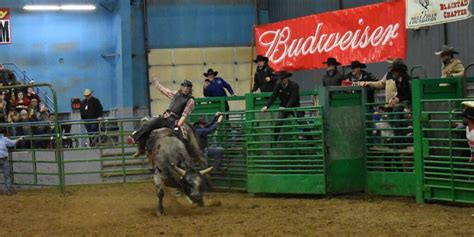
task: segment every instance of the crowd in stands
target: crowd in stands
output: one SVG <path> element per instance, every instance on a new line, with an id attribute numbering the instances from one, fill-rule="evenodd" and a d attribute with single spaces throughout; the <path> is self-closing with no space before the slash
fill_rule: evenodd
<path id="1" fill-rule="evenodd" d="M 7 69 L 2 65 L 0 65 L 0 123 L 8 127 L 7 133 L 12 136 L 24 136 L 27 138 L 21 141 L 17 144 L 17 148 L 29 148 L 33 146 L 38 147 L 45 148 L 49 147 L 49 143 L 38 140 L 33 142 L 28 139 L 29 136 L 47 134 L 52 133 L 51 126 L 46 122 L 50 121 L 54 121 L 54 115 L 50 114 L 48 108 L 42 103 L 41 99 L 37 94 L 33 86 L 34 81 L 29 82 L 29 87 L 17 88 L 9 88 L 7 87 L 22 85 L 17 79 L 15 75 L 11 70 Z"/>

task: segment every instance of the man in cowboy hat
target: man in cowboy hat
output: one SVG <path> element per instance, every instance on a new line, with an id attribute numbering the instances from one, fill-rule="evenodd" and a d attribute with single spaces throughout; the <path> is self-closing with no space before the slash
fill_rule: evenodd
<path id="1" fill-rule="evenodd" d="M 329 57 L 326 62 L 322 63 L 327 65 L 327 70 L 325 74 L 322 79 L 322 82 L 323 86 L 340 86 L 345 77 L 342 73 L 338 71 L 337 66 L 342 65 L 335 59 L 337 58 Z"/>
<path id="2" fill-rule="evenodd" d="M 81 119 L 86 120 L 99 120 L 102 118 L 103 114 L 103 108 L 101 104 L 100 100 L 92 96 L 93 92 L 91 89 L 85 89 L 83 93 L 84 98 L 85 99 L 81 101 L 80 111 Z M 91 135 L 98 132 L 99 128 L 98 124 L 96 123 L 86 123 L 84 125 L 89 135 Z M 92 142 L 93 138 L 91 136 L 90 141 Z M 92 146 L 96 145 L 91 143 L 90 145 Z"/>
<path id="3" fill-rule="evenodd" d="M 299 85 L 297 83 L 290 80 L 289 79 L 293 74 L 286 71 L 281 71 L 276 73 L 276 77 L 281 80 L 274 89 L 273 93 L 269 99 L 266 104 L 261 110 L 263 112 L 267 112 L 269 107 L 273 104 L 278 97 L 280 101 L 279 109 L 300 107 Z M 286 118 L 290 115 L 297 117 L 304 117 L 304 111 L 285 111 L 287 110 L 278 112 L 278 119 L 282 119 Z M 275 133 L 279 133 L 280 128 L 275 129 Z M 282 124 L 279 121 L 276 125 L 277 126 Z M 275 139 L 278 140 L 278 134 Z"/>
<path id="4" fill-rule="evenodd" d="M 203 74 L 206 78 L 204 84 L 204 88 L 203 93 L 205 97 L 227 97 L 227 95 L 225 89 L 233 96 L 234 92 L 230 84 L 220 77 L 216 77 L 219 73 L 210 68 Z M 226 105 L 225 111 L 229 111 L 229 106 L 227 101 L 226 100 L 225 107 Z"/>
<path id="5" fill-rule="evenodd" d="M 181 88 L 177 91 L 173 91 L 163 86 L 153 74 L 152 77 L 152 83 L 160 92 L 171 100 L 171 102 L 168 108 L 162 116 L 154 118 L 144 123 L 139 129 L 134 131 L 128 138 L 128 143 L 139 143 L 139 149 L 132 157 L 137 157 L 146 153 L 146 142 L 151 132 L 151 131 L 164 127 L 168 127 L 172 129 L 179 138 L 183 139 L 182 132 L 186 119 L 191 113 L 194 107 L 194 98 L 192 95 L 192 82 L 188 80 L 184 80 L 181 84 Z"/>
<path id="6" fill-rule="evenodd" d="M 254 75 L 254 84 L 252 89 L 251 92 L 254 92 L 260 89 L 260 92 L 272 92 L 276 85 L 276 80 L 273 69 L 268 65 L 268 61 L 269 61 L 268 57 L 263 56 L 258 54 L 255 60 L 252 60 L 255 62 L 257 66 L 256 71 Z"/>
<path id="7" fill-rule="evenodd" d="M 467 124 L 466 129 L 466 139 L 468 140 L 468 144 L 470 148 L 470 157 L 469 162 L 474 162 L 474 101 L 465 101 L 461 103 L 464 105 L 464 109 L 460 116 L 464 117 L 464 123 Z"/>
<path id="8" fill-rule="evenodd" d="M 361 86 L 365 86 L 376 89 L 385 89 L 386 101 L 391 107 L 399 102 L 404 101 L 411 101 L 411 87 L 410 83 L 411 79 L 407 72 L 408 68 L 401 59 L 391 59 L 391 65 L 388 71 L 381 80 L 377 81 L 363 82 L 360 83 Z"/>
<path id="9" fill-rule="evenodd" d="M 205 119 L 201 117 L 195 124 L 194 122 L 194 126 L 196 133 L 199 138 L 199 146 L 207 164 L 209 155 L 214 158 L 213 167 L 216 169 L 220 169 L 222 160 L 224 155 L 224 148 L 220 147 L 214 147 L 216 146 L 210 147 L 208 145 L 208 135 L 214 133 L 217 128 L 219 123 L 221 123 L 223 118 L 222 113 L 217 112 L 211 122 L 207 123 Z"/>
<path id="10" fill-rule="evenodd" d="M 366 68 L 366 65 L 356 60 L 351 62 L 351 72 L 349 72 L 346 76 L 346 80 L 352 82 L 352 85 L 360 85 L 361 82 L 376 81 L 378 80 L 373 76 L 374 75 L 362 69 Z M 369 89 L 368 91 L 367 98 L 367 102 L 372 103 L 374 102 L 375 94 L 373 89 Z"/>
<path id="11" fill-rule="evenodd" d="M 442 63 L 441 77 L 443 78 L 454 77 L 462 77 L 465 69 L 462 63 L 459 59 L 455 58 L 454 59 L 454 54 L 459 54 L 458 52 L 454 50 L 454 47 L 448 45 L 444 45 L 441 49 L 436 52 L 435 51 L 435 55 L 439 55 L 441 57 Z"/>

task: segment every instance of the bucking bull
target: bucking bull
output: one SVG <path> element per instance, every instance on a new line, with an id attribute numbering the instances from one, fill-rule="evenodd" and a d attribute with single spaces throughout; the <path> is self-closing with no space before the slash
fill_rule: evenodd
<path id="1" fill-rule="evenodd" d="M 161 128 L 152 131 L 147 141 L 147 148 L 154 167 L 154 172 L 153 179 L 156 186 L 158 201 L 158 205 L 156 214 L 160 216 L 164 214 L 163 200 L 165 192 L 164 186 L 174 188 L 184 193 L 191 202 L 200 206 L 204 206 L 202 193 L 209 181 L 206 175 L 212 171 L 213 166 L 199 171 L 197 167 L 203 167 L 205 163 L 200 152 L 195 131 L 189 124 L 186 124 L 187 138 L 186 146 L 173 132 L 170 128 Z"/>

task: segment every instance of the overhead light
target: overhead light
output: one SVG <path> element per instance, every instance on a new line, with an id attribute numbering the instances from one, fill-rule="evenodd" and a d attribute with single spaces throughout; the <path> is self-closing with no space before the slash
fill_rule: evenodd
<path id="1" fill-rule="evenodd" d="M 22 8 L 25 10 L 38 11 L 55 11 L 59 10 L 72 11 L 86 11 L 95 10 L 97 6 L 93 5 L 86 4 L 84 5 L 35 5 L 26 5 Z"/>
<path id="2" fill-rule="evenodd" d="M 49 11 L 60 10 L 60 6 L 56 5 L 26 5 L 22 8 L 25 10 L 38 11 Z"/>
<path id="3" fill-rule="evenodd" d="M 95 10 L 96 8 L 96 6 L 92 5 L 61 5 L 60 8 L 62 10 Z"/>

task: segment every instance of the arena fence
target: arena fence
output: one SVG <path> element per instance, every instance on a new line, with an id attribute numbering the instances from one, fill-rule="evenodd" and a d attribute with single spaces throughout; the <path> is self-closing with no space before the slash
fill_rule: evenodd
<path id="1" fill-rule="evenodd" d="M 415 196 L 414 148 L 413 139 L 413 122 L 411 108 L 411 104 L 404 104 L 394 107 L 390 107 L 385 103 L 366 103 L 365 118 L 365 128 L 366 132 L 365 137 L 366 146 L 367 190 L 369 193 L 377 195 L 410 196 Z"/>
<path id="2" fill-rule="evenodd" d="M 412 86 L 413 93 L 412 113 L 407 105 L 397 108 L 389 108 L 381 103 L 366 103 L 365 89 L 356 87 L 344 87 L 324 88 L 319 91 L 309 91 L 301 92 L 302 107 L 278 109 L 278 101 L 265 113 L 260 111 L 270 95 L 269 93 L 249 93 L 245 97 L 205 98 L 196 99 L 196 107 L 189 121 L 194 122 L 202 116 L 209 122 L 217 111 L 224 111 L 226 118 L 219 126 L 217 132 L 209 137 L 209 146 L 219 146 L 225 149 L 223 167 L 210 175 L 215 187 L 222 190 L 240 190 L 255 193 L 285 193 L 318 194 L 346 193 L 363 191 L 378 195 L 415 196 L 418 202 L 435 200 L 470 203 L 474 203 L 474 165 L 468 162 L 469 151 L 461 118 L 456 115 L 462 110 L 461 101 L 472 99 L 464 97 L 466 85 L 462 78 L 414 80 Z M 150 166 L 146 157 L 131 158 L 137 147 L 126 144 L 126 137 L 141 123 L 137 117 L 96 121 L 75 121 L 2 124 L 13 135 L 19 136 L 19 131 L 42 129 L 50 133 L 27 134 L 26 139 L 10 156 L 15 184 L 26 186 L 55 186 L 62 190 L 69 185 L 119 182 L 123 183 L 150 180 Z M 83 126 L 88 123 L 96 123 L 100 129 L 94 133 L 70 133 L 71 127 Z M 279 112 L 287 112 L 293 115 L 283 119 L 277 117 Z M 211 156 L 208 163 L 213 164 L 214 160 Z M 293 116 L 298 113 L 304 116 Z"/>
<path id="3" fill-rule="evenodd" d="M 236 190 L 245 191 L 247 184 L 247 174 L 245 138 L 245 110 L 240 108 L 245 108 L 245 97 L 241 96 L 235 96 L 231 97 L 197 98 L 195 107 L 190 117 L 190 122 L 195 123 L 198 119 L 203 118 L 208 122 L 212 121 L 216 112 L 221 112 L 226 118 L 218 125 L 217 130 L 214 134 L 209 135 L 208 139 L 209 147 L 220 147 L 224 148 L 224 157 L 221 163 L 220 169 L 215 169 L 211 174 L 211 178 L 214 188 L 222 190 Z M 213 165 L 215 161 L 215 157 L 210 156 L 208 160 L 208 165 Z M 227 112 L 226 104 L 231 108 Z"/>
<path id="4" fill-rule="evenodd" d="M 462 118 L 458 115 L 462 109 L 461 102 L 465 100 L 472 100 L 472 98 L 463 98 L 464 90 L 467 86 L 461 78 L 454 79 L 441 79 L 417 81 L 413 82 L 413 100 L 419 102 L 413 104 L 415 149 L 416 191 L 416 197 L 418 202 L 434 200 L 474 203 L 474 165 L 468 162 L 470 154 L 465 134 L 465 128 L 462 122 Z M 467 82 L 472 81 L 470 78 Z"/>
<path id="5" fill-rule="evenodd" d="M 299 108 L 278 109 L 278 101 L 265 113 L 260 111 L 270 94 L 246 94 L 246 123 L 248 180 L 247 191 L 253 193 L 293 193 L 322 194 L 326 193 L 323 125 L 322 108 L 316 104 L 318 91 L 301 92 L 303 106 Z M 291 114 L 286 118 L 278 119 L 278 113 L 286 113 Z"/>

